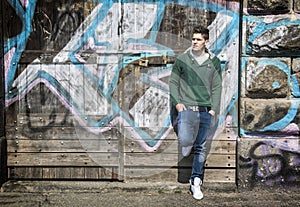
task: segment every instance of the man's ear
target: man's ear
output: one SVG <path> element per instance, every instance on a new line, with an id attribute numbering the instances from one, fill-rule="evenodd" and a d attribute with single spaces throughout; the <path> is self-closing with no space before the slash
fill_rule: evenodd
<path id="1" fill-rule="evenodd" d="M 208 46 L 209 44 L 209 40 L 205 40 L 205 46 Z"/>

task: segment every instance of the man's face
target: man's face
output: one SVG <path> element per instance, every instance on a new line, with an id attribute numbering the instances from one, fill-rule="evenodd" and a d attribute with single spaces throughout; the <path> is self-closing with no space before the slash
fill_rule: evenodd
<path id="1" fill-rule="evenodd" d="M 194 33 L 196 34 L 193 34 L 192 43 L 192 49 L 196 51 L 201 50 L 203 50 L 208 42 L 208 40 L 205 40 L 202 35 L 203 34 L 198 33 Z"/>

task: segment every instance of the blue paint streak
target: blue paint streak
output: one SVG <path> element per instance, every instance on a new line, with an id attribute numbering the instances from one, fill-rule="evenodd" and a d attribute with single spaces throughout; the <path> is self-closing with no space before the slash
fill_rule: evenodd
<path id="1" fill-rule="evenodd" d="M 262 21 L 264 21 L 261 17 L 260 22 L 258 19 L 257 22 L 258 23 L 257 25 L 253 32 L 252 31 L 250 38 L 249 36 L 248 42 L 252 43 L 260 36 L 261 36 L 270 30 L 271 30 L 283 25 L 286 26 L 300 25 L 300 20 L 291 21 L 290 18 L 287 18 L 276 22 L 270 23 L 266 23 Z M 252 51 L 252 46 L 248 44 L 245 48 L 245 52 L 248 51 Z"/>
<path id="2" fill-rule="evenodd" d="M 226 48 L 235 41 L 239 34 L 239 15 L 236 13 L 230 11 L 226 11 L 227 12 L 225 13 L 233 18 L 229 24 L 227 25 L 226 30 L 223 30 L 222 32 L 217 38 L 216 42 L 215 42 L 211 45 L 211 49 L 213 53 L 217 55 L 221 53 L 224 48 Z"/>
<path id="3" fill-rule="evenodd" d="M 242 57 L 241 66 L 240 70 L 242 70 L 239 72 L 243 73 L 241 72 L 245 70 L 246 70 L 246 66 L 249 59 L 250 58 L 244 57 Z"/>
<path id="4" fill-rule="evenodd" d="M 296 75 L 292 75 L 292 92 L 295 97 L 299 97 L 300 96 L 299 83 Z"/>
<path id="5" fill-rule="evenodd" d="M 22 6 L 19 1 L 9 0 L 9 2 L 14 9 L 15 7 L 15 11 L 22 21 L 22 23 L 23 27 L 21 33 L 17 36 L 11 39 L 7 39 L 5 43 L 5 53 L 7 52 L 14 47 L 16 47 L 15 53 L 14 53 L 8 73 L 6 79 L 6 86 L 9 90 L 13 82 L 18 63 L 21 57 L 22 52 L 23 52 L 26 46 L 26 43 L 29 37 L 30 33 L 32 29 L 31 24 L 33 17 L 36 4 L 36 0 L 29 0 L 28 5 L 28 6 L 25 12 Z M 10 43 L 12 40 L 12 44 Z"/>
<path id="6" fill-rule="evenodd" d="M 152 28 L 152 30 L 150 36 L 150 40 L 153 42 L 157 41 L 156 40 L 157 34 L 160 28 L 160 26 L 164 16 L 165 6 L 166 5 L 162 2 L 158 2 L 157 4 L 158 4 L 157 6 L 158 8 L 156 20 L 153 22 L 155 22 Z"/>
<path id="7" fill-rule="evenodd" d="M 78 109 L 78 107 L 75 102 L 71 99 L 71 97 L 67 90 L 62 86 L 61 85 L 53 76 L 48 73 L 44 71 L 39 71 L 37 77 L 30 82 L 32 82 L 38 77 L 46 80 L 53 86 L 54 86 L 57 91 L 58 91 L 61 96 L 65 98 L 66 101 L 67 99 L 68 104 L 73 106 L 74 107 Z"/>
<path id="8" fill-rule="evenodd" d="M 271 124 L 272 125 L 267 126 L 260 130 L 258 130 L 259 132 L 272 131 L 278 131 L 283 129 L 294 119 L 297 114 L 298 109 L 300 101 L 296 101 L 291 103 L 291 106 L 287 114 L 280 120 L 276 122 Z"/>
<path id="9" fill-rule="evenodd" d="M 222 114 L 221 113 L 218 121 L 218 126 L 222 125 L 225 121 L 228 114 L 230 114 L 230 112 L 236 113 L 237 110 L 235 110 L 236 106 L 236 102 L 238 101 L 238 91 L 236 91 L 234 97 L 237 97 L 233 99 L 232 100 L 228 106 L 227 106 L 226 110 L 224 110 Z M 233 124 L 238 122 L 237 121 L 237 120 L 233 120 Z M 232 116 L 233 118 L 237 118 L 239 116 Z"/>

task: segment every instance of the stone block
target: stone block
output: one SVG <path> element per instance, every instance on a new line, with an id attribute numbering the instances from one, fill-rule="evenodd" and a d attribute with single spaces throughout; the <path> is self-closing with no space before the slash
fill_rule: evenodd
<path id="1" fill-rule="evenodd" d="M 295 97 L 300 97 L 300 58 L 296 58 L 292 60 L 292 72 L 293 74 L 291 78 L 292 86 L 292 95 Z"/>
<path id="2" fill-rule="evenodd" d="M 299 96 L 300 98 L 300 74 L 299 72 L 292 75 L 292 94 L 293 96 L 298 98 Z"/>
<path id="3" fill-rule="evenodd" d="M 240 111 L 241 129 L 245 134 L 271 134 L 275 133 L 280 134 L 299 134 L 299 113 L 298 109 L 299 103 L 295 101 L 291 100 L 281 99 L 252 99 L 242 98 Z"/>
<path id="4" fill-rule="evenodd" d="M 288 96 L 289 88 L 290 66 L 290 59 L 286 58 L 250 58 L 245 60 L 246 64 L 242 74 L 242 83 L 241 87 L 242 89 L 241 94 L 243 97 L 258 98 L 283 98 Z"/>
<path id="5" fill-rule="evenodd" d="M 300 72 L 300 58 L 294 58 L 292 61 L 292 69 L 293 73 L 297 73 Z"/>
<path id="6" fill-rule="evenodd" d="M 293 0 L 247 0 L 247 12 L 252 15 L 257 15 L 276 14 L 282 14 L 289 13 L 291 8 L 291 1 Z"/>
<path id="7" fill-rule="evenodd" d="M 290 56 L 300 56 L 300 43 L 299 39 L 300 35 L 300 24 L 296 22 L 300 15 L 293 15 L 292 19 L 290 14 L 288 15 L 272 15 L 264 18 L 258 19 L 254 22 L 249 20 L 246 21 L 245 32 L 245 41 L 246 46 L 245 51 L 247 55 L 251 55 L 267 57 Z"/>
<path id="8" fill-rule="evenodd" d="M 268 186 L 278 184 L 287 184 L 300 181 L 300 177 L 298 171 L 298 165 L 299 154 L 297 150 L 299 146 L 298 136 L 272 136 L 258 137 L 248 136 L 240 139 L 238 146 L 238 150 L 239 158 L 238 163 L 239 171 L 238 169 L 239 187 L 242 188 L 250 188 L 268 185 Z"/>
<path id="9" fill-rule="evenodd" d="M 294 0 L 294 11 L 298 13 L 300 13 L 300 1 L 298 0 Z"/>

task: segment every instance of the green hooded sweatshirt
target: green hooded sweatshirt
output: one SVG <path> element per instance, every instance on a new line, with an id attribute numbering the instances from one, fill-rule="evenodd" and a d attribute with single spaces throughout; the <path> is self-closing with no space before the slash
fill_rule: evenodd
<path id="1" fill-rule="evenodd" d="M 179 103 L 191 106 L 204 106 L 209 107 L 217 113 L 219 112 L 220 103 L 222 88 L 222 79 L 220 61 L 216 56 L 209 54 L 209 58 L 200 65 L 198 63 L 188 49 L 188 51 L 178 56 L 175 61 L 172 71 L 169 83 L 170 89 L 170 98 L 173 105 L 175 105 Z"/>

